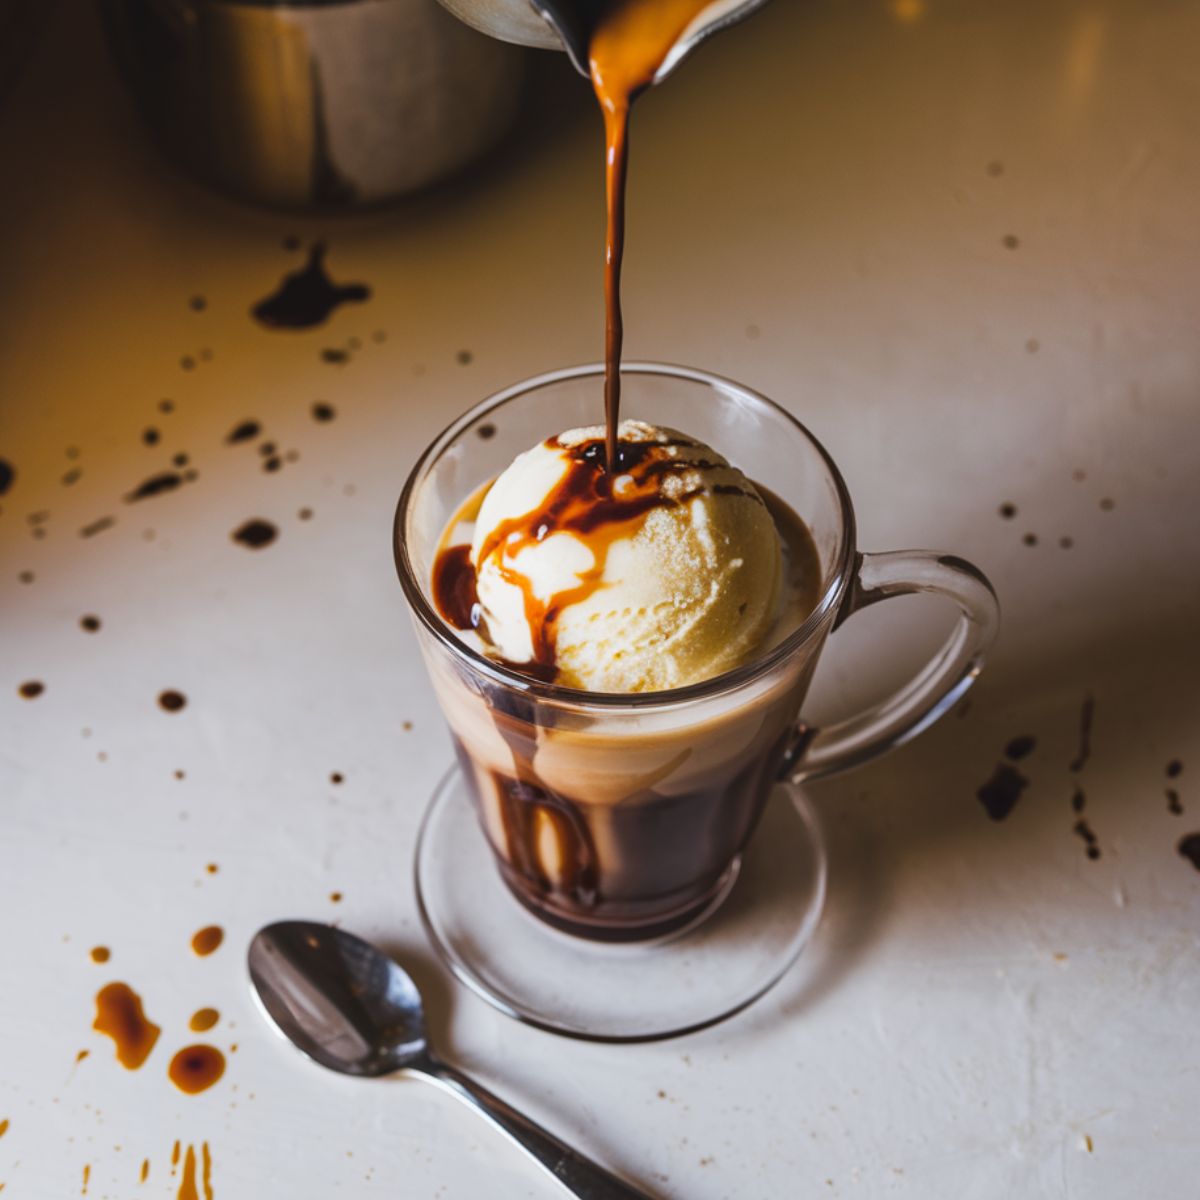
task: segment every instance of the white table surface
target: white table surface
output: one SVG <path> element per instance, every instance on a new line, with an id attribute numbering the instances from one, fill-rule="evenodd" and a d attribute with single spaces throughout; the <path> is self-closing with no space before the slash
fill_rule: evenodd
<path id="1" fill-rule="evenodd" d="M 1200 826 L 1198 705 L 1200 286 L 1200 8 L 1174 1 L 780 0 L 700 53 L 639 107 L 634 138 L 627 287 L 628 352 L 707 367 L 762 389 L 799 413 L 838 458 L 855 496 L 865 548 L 945 547 L 978 561 L 1001 593 L 1005 630 L 969 710 L 884 761 L 812 789 L 832 844 L 830 907 L 810 953 L 773 993 L 738 1019 L 678 1042 L 613 1048 L 564 1041 L 515 1024 L 448 981 L 424 942 L 409 880 L 415 825 L 451 750 L 427 688 L 389 557 L 390 514 L 405 473 L 433 432 L 482 395 L 529 373 L 596 357 L 600 346 L 601 135 L 585 93 L 512 166 L 365 219 L 289 219 L 228 203 L 175 176 L 148 145 L 104 55 L 90 7 L 68 5 L 0 114 L 1 452 L 18 470 L 0 514 L 0 1019 L 0 1176 L 4 1200 L 77 1196 L 88 1165 L 90 1197 L 175 1196 L 171 1145 L 209 1143 L 215 1197 L 551 1197 L 555 1190 L 465 1109 L 419 1082 L 361 1083 L 320 1072 L 267 1033 L 248 999 L 242 950 L 258 925 L 289 914 L 336 920 L 417 962 L 447 1057 L 662 1197 L 1164 1197 L 1196 1194 L 1200 876 L 1175 845 Z M 909 601 L 857 619 L 837 636 L 818 688 L 819 711 L 879 692 L 937 631 Z M 370 283 L 374 295 L 311 333 L 268 333 L 247 312 L 301 258 L 280 241 L 326 237 L 333 277 Z M 94 992 L 113 978 L 131 983 L 164 1033 L 145 1068 L 127 1073 L 91 1026 Z M 200 1005 L 221 1010 L 213 1044 L 238 1047 L 218 1085 L 192 1098 L 169 1085 L 165 1067 Z M 1006 822 L 991 822 L 975 794 L 1015 734 L 1036 736 L 1027 790 Z M 1095 697 L 1093 756 L 1080 776 L 1102 857 L 1088 861 L 1070 807 L 1080 709 Z M 120 497 L 182 450 L 200 473 L 193 485 L 133 506 Z M 266 475 L 253 445 L 223 446 L 229 428 L 250 416 L 299 461 Z M 228 532 L 250 515 L 277 522 L 280 540 L 258 553 L 234 545 Z M 209 959 L 190 954 L 190 933 L 215 921 L 227 943 Z M 1167 811 L 1165 765 L 1177 757 L 1183 816 Z M 354 336 L 365 344 L 340 368 L 318 357 Z M 175 716 L 155 704 L 164 687 L 189 697 Z M 117 525 L 88 539 L 79 527 L 111 513 Z M 317 398 L 338 410 L 323 426 L 308 413 Z M 16 692 L 30 678 L 47 685 L 35 701 Z"/>

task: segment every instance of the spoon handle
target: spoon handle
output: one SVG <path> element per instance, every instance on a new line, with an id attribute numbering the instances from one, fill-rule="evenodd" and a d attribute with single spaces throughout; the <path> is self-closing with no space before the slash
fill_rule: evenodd
<path id="1" fill-rule="evenodd" d="M 580 1200 L 654 1200 L 649 1195 L 628 1185 L 585 1156 L 577 1152 L 533 1121 L 456 1069 L 436 1060 L 428 1060 L 419 1067 L 424 1074 L 474 1109 L 531 1156 L 559 1183 Z"/>

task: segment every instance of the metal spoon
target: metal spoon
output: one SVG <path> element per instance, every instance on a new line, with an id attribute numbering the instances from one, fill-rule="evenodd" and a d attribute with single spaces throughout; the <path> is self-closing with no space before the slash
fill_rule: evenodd
<path id="1" fill-rule="evenodd" d="M 652 1200 L 647 1194 L 630 1186 L 574 1150 L 491 1093 L 436 1057 L 427 1040 L 421 999 L 416 985 L 404 970 L 370 943 L 329 925 L 303 921 L 284 921 L 262 928 L 249 944 L 248 965 L 254 993 L 276 1029 L 316 1063 L 344 1074 L 374 1077 L 402 1070 L 426 1077 L 469 1105 L 538 1162 L 557 1182 L 582 1200 Z"/>

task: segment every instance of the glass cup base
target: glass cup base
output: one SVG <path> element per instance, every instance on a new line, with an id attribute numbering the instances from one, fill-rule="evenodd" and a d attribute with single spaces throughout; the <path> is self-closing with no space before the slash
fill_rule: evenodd
<path id="1" fill-rule="evenodd" d="M 818 926 L 826 892 L 826 856 L 819 821 L 801 790 L 779 784 L 768 800 L 760 826 L 740 862 L 734 864 L 715 899 L 686 927 L 658 938 L 633 942 L 596 942 L 562 932 L 533 916 L 505 886 L 480 826 L 460 770 L 456 765 L 440 781 L 423 819 L 415 854 L 415 885 L 421 915 L 432 944 L 459 981 L 505 1014 L 551 1032 L 601 1043 L 656 1040 L 695 1031 L 735 1015 L 766 993 L 792 966 Z"/>

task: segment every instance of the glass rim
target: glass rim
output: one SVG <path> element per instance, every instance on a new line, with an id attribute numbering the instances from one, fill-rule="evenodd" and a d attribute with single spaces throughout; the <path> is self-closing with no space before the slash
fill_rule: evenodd
<path id="1" fill-rule="evenodd" d="M 641 375 L 663 376 L 733 391 L 779 415 L 816 450 L 835 488 L 841 517 L 833 574 L 815 607 L 797 629 L 761 656 L 708 679 L 679 688 L 633 693 L 597 692 L 538 681 L 487 657 L 461 640 L 430 603 L 414 569 L 403 527 L 418 484 L 459 434 L 480 418 L 519 396 L 569 380 L 604 374 L 604 364 L 596 362 L 561 368 L 515 382 L 480 401 L 455 418 L 428 444 L 408 475 L 397 504 L 392 530 L 393 554 L 400 583 L 410 607 L 425 628 L 443 645 L 493 682 L 554 704 L 607 709 L 649 709 L 709 698 L 741 687 L 770 673 L 812 639 L 830 613 L 836 611 L 850 582 L 855 556 L 855 518 L 848 490 L 835 462 L 817 438 L 794 415 L 770 398 L 729 378 L 695 368 L 654 361 L 634 361 L 621 364 L 621 377 Z"/>

